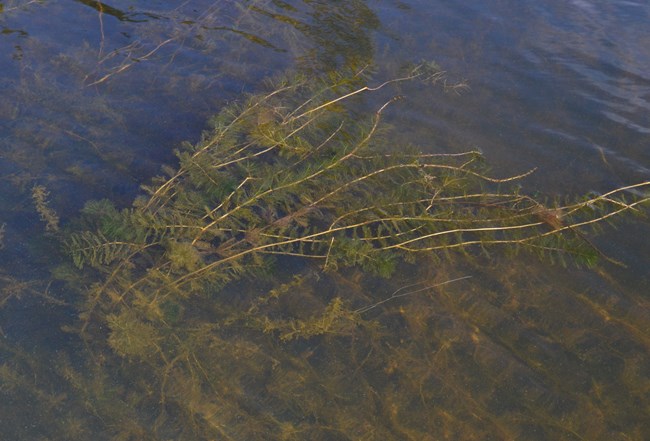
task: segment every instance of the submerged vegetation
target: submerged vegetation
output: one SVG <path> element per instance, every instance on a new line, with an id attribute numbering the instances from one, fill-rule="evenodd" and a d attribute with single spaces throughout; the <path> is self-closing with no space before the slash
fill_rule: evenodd
<path id="1" fill-rule="evenodd" d="M 0 4 L 4 53 L 0 115 L 7 133 L 0 141 L 0 196 L 3 208 L 0 227 L 0 438 L 16 440 L 495 440 L 638 441 L 650 439 L 647 417 L 650 406 L 650 316 L 641 265 L 614 251 L 620 236 L 608 223 L 647 229 L 647 222 L 629 222 L 629 214 L 647 214 L 648 181 L 595 195 L 546 197 L 530 192 L 529 170 L 516 170 L 512 176 L 496 175 L 478 151 L 447 150 L 472 143 L 431 126 L 441 114 L 426 115 L 427 124 L 416 124 L 400 99 L 422 91 L 428 106 L 433 97 L 456 97 L 468 87 L 446 78 L 433 63 L 410 68 L 399 78 L 404 36 L 386 38 L 382 22 L 389 11 L 410 7 L 363 2 L 195 1 L 178 5 L 135 3 L 125 9 L 99 2 L 40 2 L 25 0 Z M 169 146 L 195 134 L 210 114 L 222 107 L 199 142 L 179 146 L 174 157 Z M 285 70 L 303 72 L 286 80 L 262 84 L 269 74 Z M 453 32 L 413 56 L 460 41 Z M 379 84 L 366 72 L 380 64 L 380 77 L 398 78 Z M 455 101 L 451 117 L 463 119 L 463 104 Z M 489 131 L 481 132 L 481 145 L 489 145 Z M 388 126 L 403 115 L 408 125 Z M 160 163 L 172 163 L 154 180 Z M 420 149 L 404 140 L 429 143 Z M 133 201 L 141 182 L 148 183 Z M 484 120 L 493 125 L 502 115 Z"/>
<path id="2" fill-rule="evenodd" d="M 128 440 L 253 440 L 520 439 L 532 430 L 542 439 L 622 439 L 615 419 L 604 416 L 623 392 L 605 391 L 596 383 L 579 394 L 567 394 L 560 385 L 579 370 L 571 356 L 550 361 L 518 336 L 540 327 L 553 342 L 568 337 L 567 352 L 584 343 L 582 335 L 571 334 L 571 318 L 560 312 L 566 324 L 552 330 L 541 317 L 552 315 L 554 293 L 519 295 L 503 280 L 501 288 L 484 287 L 480 294 L 466 284 L 490 256 L 538 254 L 541 258 L 590 266 L 605 255 L 587 239 L 587 230 L 624 212 L 639 212 L 647 198 L 630 196 L 648 182 L 561 204 L 534 199 L 512 184 L 531 172 L 503 178 L 491 177 L 479 153 L 426 154 L 408 146 L 394 146 L 400 139 L 380 123 L 397 98 L 387 97 L 370 116 L 356 109 L 355 102 L 366 93 L 381 94 L 402 81 L 433 85 L 443 77 L 433 64 L 414 68 L 402 77 L 370 88 L 361 75 L 333 76 L 322 81 L 298 77 L 273 85 L 272 92 L 250 96 L 243 104 L 227 107 L 211 120 L 211 128 L 199 142 L 178 148 L 178 168 L 168 168 L 126 209 L 105 200 L 87 202 L 78 219 L 61 226 L 42 186 L 33 187 L 33 202 L 50 236 L 61 238 L 72 262 L 55 269 L 56 283 L 74 300 L 78 318 L 64 329 L 79 338 L 79 350 L 74 356 L 57 354 L 48 366 L 26 353 L 2 346 L 2 351 L 14 351 L 13 361 L 0 365 L 0 390 L 4 397 L 27 396 L 52 425 L 37 428 L 45 439 L 85 439 L 98 432 L 101 439 Z M 636 386 L 647 357 L 641 356 L 619 368 L 629 392 Z M 519 322 L 507 322 L 505 313 L 526 304 Z M 642 416 L 634 414 L 626 422 L 643 437 Z M 649 343 L 639 328 L 631 344 L 647 348 Z M 598 302 L 584 297 L 588 310 L 600 318 Z M 24 288 L 15 282 L 4 297 L 17 296 Z M 647 382 L 632 393 L 634 399 L 650 390 Z M 550 390 L 536 379 L 542 376 L 557 387 Z M 11 411 L 3 404 L 3 412 L 29 413 L 22 406 Z M 593 369 L 589 353 L 582 365 Z M 530 335 L 542 347 L 549 341 Z M 502 279 L 516 277 L 503 269 Z"/>
<path id="3" fill-rule="evenodd" d="M 60 360 L 58 371 L 77 390 L 90 413 L 98 416 L 115 439 L 280 439 L 459 439 L 459 433 L 494 433 L 501 439 L 515 439 L 522 426 L 513 422 L 539 410 L 533 402 L 546 399 L 544 390 L 526 407 L 500 416 L 485 407 L 496 389 L 474 405 L 447 371 L 449 362 L 470 356 L 455 350 L 459 336 L 430 335 L 438 314 L 432 305 L 403 303 L 404 298 L 429 294 L 451 280 L 447 262 L 474 261 L 486 253 L 531 251 L 549 259 L 593 265 L 602 254 L 580 231 L 625 211 L 637 211 L 645 199 L 624 200 L 627 187 L 562 205 L 548 205 L 518 191 L 511 183 L 527 174 L 503 178 L 490 177 L 478 152 L 427 155 L 407 146 L 397 149 L 392 135 L 379 122 L 395 99 L 388 98 L 369 118 L 354 110 L 353 101 L 363 93 L 384 90 L 401 81 L 437 82 L 441 74 L 431 65 L 375 87 L 363 86 L 361 76 L 329 78 L 327 82 L 296 78 L 276 85 L 271 93 L 252 96 L 242 105 L 227 107 L 211 121 L 212 127 L 196 145 L 184 144 L 177 152 L 179 168 L 165 170 L 129 208 L 117 209 L 109 200 L 90 201 L 66 234 L 65 245 L 81 275 L 67 268 L 70 289 L 79 291 L 79 321 L 67 330 L 82 336 L 88 357 L 81 361 Z M 426 281 L 395 289 L 393 294 L 367 288 L 394 274 L 396 269 L 426 265 L 437 261 L 440 272 Z M 545 407 L 540 431 L 559 439 L 581 439 L 581 428 L 563 422 L 568 413 Z M 467 336 L 474 344 L 485 337 L 477 326 Z M 446 402 L 443 391 L 455 392 L 460 403 Z M 458 414 L 437 409 L 436 402 L 460 409 Z M 266 277 L 272 269 L 280 282 Z M 126 390 L 109 386 L 128 383 Z M 398 330 L 403 320 L 409 333 Z M 613 434 L 605 427 L 598 436 Z M 520 366 L 510 372 L 514 381 Z"/>

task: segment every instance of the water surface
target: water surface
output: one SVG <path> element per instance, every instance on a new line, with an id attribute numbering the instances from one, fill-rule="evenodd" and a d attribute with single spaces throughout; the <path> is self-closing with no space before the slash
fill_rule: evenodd
<path id="1" fill-rule="evenodd" d="M 80 339 L 60 328 L 76 323 L 75 295 L 51 279 L 65 258 L 34 209 L 31 192 L 36 184 L 49 190 L 48 203 L 66 225 L 87 200 L 106 198 L 126 207 L 163 165 L 176 166 L 173 150 L 183 141 L 198 141 L 209 117 L 247 93 L 266 91 L 268 81 L 297 72 L 314 76 L 334 71 L 372 71 L 371 85 L 396 76 L 405 65 L 433 60 L 447 72 L 446 81 L 431 89 L 409 84 L 397 90 L 405 98 L 388 109 L 385 119 L 401 142 L 431 153 L 481 150 L 494 176 L 508 176 L 536 168 L 536 172 L 518 183 L 524 192 L 559 197 L 598 192 L 650 179 L 650 63 L 649 4 L 632 1 L 501 0 L 490 2 L 434 1 L 264 1 L 114 2 L 20 1 L 0 2 L 0 223 L 5 225 L 0 261 L 0 395 L 0 436 L 11 439 L 193 439 L 177 421 L 194 421 L 196 435 L 215 423 L 214 439 L 418 439 L 642 440 L 650 438 L 648 412 L 650 391 L 649 224 L 644 217 L 627 220 L 590 238 L 610 257 L 626 264 L 626 269 L 603 262 L 593 269 L 561 268 L 524 255 L 514 259 L 498 254 L 436 266 L 425 260 L 386 284 L 348 272 L 318 283 L 321 290 L 390 293 L 416 278 L 437 281 L 471 274 L 472 279 L 388 305 L 377 318 L 384 330 L 376 339 L 314 339 L 264 350 L 266 340 L 226 339 L 222 367 L 248 400 L 234 405 L 226 388 L 218 390 L 224 407 L 239 412 L 220 427 L 217 412 L 195 397 L 193 410 L 151 408 L 139 383 L 129 384 L 122 370 L 138 378 L 145 366 L 115 357 L 91 367 L 77 355 Z M 269 364 L 268 353 L 285 353 L 276 372 L 256 371 L 250 364 Z M 360 98 L 359 109 L 375 109 L 382 96 Z M 99 378 L 119 366 L 121 375 Z M 267 279 L 250 289 L 269 289 Z M 248 349 L 252 363 L 239 362 Z"/>

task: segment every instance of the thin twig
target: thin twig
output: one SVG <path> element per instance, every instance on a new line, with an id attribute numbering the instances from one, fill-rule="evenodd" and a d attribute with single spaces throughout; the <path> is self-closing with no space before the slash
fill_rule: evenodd
<path id="1" fill-rule="evenodd" d="M 398 298 L 404 297 L 425 291 L 438 287 L 459 281 L 468 279 L 473 277 L 471 276 L 465 276 L 457 278 L 432 285 L 428 285 L 422 288 L 411 291 L 400 293 L 402 290 L 415 286 L 420 285 L 424 282 L 419 282 L 409 285 L 404 286 L 395 291 L 391 296 L 371 305 L 366 306 L 358 309 L 353 312 L 356 314 L 362 314 L 371 310 L 385 303 Z"/>

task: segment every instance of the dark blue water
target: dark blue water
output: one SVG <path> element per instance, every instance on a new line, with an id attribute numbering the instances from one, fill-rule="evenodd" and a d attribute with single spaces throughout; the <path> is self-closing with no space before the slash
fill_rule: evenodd
<path id="1" fill-rule="evenodd" d="M 68 351 L 68 337 L 57 330 L 74 321 L 73 300 L 61 287 L 43 291 L 63 256 L 55 244 L 42 240 L 45 230 L 31 198 L 35 184 L 49 190 L 48 203 L 65 225 L 89 199 L 108 198 L 125 207 L 163 164 L 175 166 L 173 151 L 182 141 L 198 141 L 209 117 L 247 92 L 263 91 L 266 80 L 297 71 L 312 75 L 338 70 L 374 71 L 374 84 L 395 76 L 404 65 L 433 60 L 448 73 L 439 87 L 403 86 L 404 101 L 392 107 L 385 118 L 404 141 L 426 152 L 482 151 L 494 176 L 509 176 L 536 168 L 536 172 L 519 183 L 523 191 L 552 197 L 604 191 L 650 179 L 650 3 L 638 1 L 545 0 L 445 1 L 191 1 L 183 3 L 160 1 L 21 1 L 0 2 L 0 225 L 4 225 L 0 264 L 0 339 L 0 366 L 9 366 L 25 352 Z M 441 410 L 432 414 L 443 428 L 433 439 L 505 439 L 644 440 L 650 433 L 642 423 L 650 392 L 650 272 L 650 223 L 642 217 L 628 220 L 591 238 L 609 257 L 625 263 L 626 269 L 605 264 L 593 270 L 562 269 L 522 258 L 513 261 L 496 257 L 490 263 L 463 267 L 478 282 L 465 292 L 452 290 L 435 301 L 443 313 L 427 325 L 447 339 L 437 354 L 421 354 L 437 370 L 440 395 L 413 397 L 413 413 L 418 400 L 432 399 Z M 39 394 L 2 370 L 0 392 L 19 403 L 21 387 L 30 401 Z M 44 421 L 8 432 L 29 438 L 46 432 Z M 12 418 L 9 404 L 0 407 L 0 435 Z M 467 432 L 457 429 L 465 416 L 473 422 Z M 423 386 L 435 380 L 421 372 Z M 400 439 L 422 439 L 403 431 Z M 15 283 L 33 283 L 34 292 Z M 404 423 L 427 425 L 415 418 Z"/>
<path id="2" fill-rule="evenodd" d="M 499 163 L 506 161 L 509 168 L 515 165 L 540 167 L 540 182 L 550 175 L 573 188 L 609 180 L 613 182 L 647 177 L 648 155 L 643 139 L 648 130 L 648 52 L 645 48 L 648 6 L 641 2 L 525 2 L 440 2 L 434 6 L 428 2 L 417 5 L 400 15 L 390 14 L 393 28 L 409 30 L 394 44 L 397 51 L 415 53 L 438 60 L 456 78 L 468 81 L 472 91 L 459 100 L 434 104 L 439 113 L 448 107 L 459 114 L 441 124 L 459 144 L 479 146 Z"/>

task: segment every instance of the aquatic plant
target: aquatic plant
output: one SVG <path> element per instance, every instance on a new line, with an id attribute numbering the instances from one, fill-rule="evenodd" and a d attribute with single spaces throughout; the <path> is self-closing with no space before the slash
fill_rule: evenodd
<path id="1" fill-rule="evenodd" d="M 53 233 L 59 231 L 59 218 L 55 211 L 49 206 L 48 197 L 49 193 L 45 187 L 41 185 L 35 185 L 32 190 L 32 199 L 36 210 L 39 214 L 42 222 L 44 222 L 46 231 Z"/>
<path id="2" fill-rule="evenodd" d="M 196 145 L 185 144 L 178 152 L 179 169 L 166 169 L 167 175 L 144 187 L 149 196 L 137 198 L 132 208 L 119 210 L 106 200 L 89 202 L 81 213 L 88 228 L 69 234 L 68 247 L 78 268 L 89 265 L 101 270 L 116 268 L 110 283 L 116 283 L 122 271 L 129 274 L 143 270 L 133 261 L 151 261 L 146 275 L 120 291 L 120 300 L 133 295 L 155 278 L 168 282 L 156 287 L 155 296 L 173 296 L 182 290 L 184 297 L 204 290 L 203 282 L 222 284 L 253 268 L 265 267 L 270 255 L 298 256 L 321 261 L 325 269 L 356 265 L 387 277 L 399 258 L 409 259 L 419 253 L 504 245 L 589 260 L 597 251 L 576 229 L 601 222 L 623 211 L 633 210 L 646 199 L 626 203 L 620 195 L 645 183 L 622 188 L 567 205 L 548 208 L 544 204 L 514 190 L 486 189 L 484 184 L 502 184 L 519 179 L 531 172 L 500 179 L 487 176 L 478 151 L 454 154 L 423 154 L 406 148 L 400 153 L 389 153 L 378 138 L 380 118 L 391 99 L 367 121 L 361 122 L 341 105 L 342 101 L 372 88 L 366 87 L 346 92 L 347 80 L 341 81 L 315 89 L 312 81 L 300 80 L 283 84 L 269 95 L 252 97 L 242 108 L 227 108 L 212 120 L 213 129 Z M 438 77 L 420 67 L 403 79 L 386 82 L 374 91 L 394 82 Z M 300 104 L 295 97 L 310 93 L 316 94 Z"/>
<path id="3" fill-rule="evenodd" d="M 413 333 L 411 346 L 400 346 L 400 337 L 386 331 L 397 317 L 383 308 L 415 292 L 427 292 L 444 281 L 416 286 L 383 298 L 360 287 L 392 275 L 398 266 L 426 260 L 454 261 L 456 256 L 477 256 L 499 249 L 514 253 L 527 250 L 544 257 L 592 265 L 602 254 L 581 231 L 624 212 L 638 211 L 647 198 L 625 199 L 626 191 L 649 185 L 645 182 L 560 205 L 539 201 L 509 185 L 531 172 L 504 178 L 490 177 L 478 151 L 453 154 L 429 154 L 391 144 L 395 141 L 379 124 L 395 98 L 389 98 L 369 117 L 354 109 L 354 99 L 405 81 L 422 81 L 423 87 L 442 78 L 434 65 L 418 66 L 401 78 L 366 87 L 361 76 L 332 76 L 323 81 L 298 77 L 274 85 L 271 93 L 251 96 L 244 104 L 227 107 L 211 120 L 212 127 L 197 144 L 185 144 L 176 152 L 179 164 L 147 186 L 131 207 L 119 209 L 107 200 L 89 202 L 68 229 L 65 243 L 75 265 L 84 271 L 83 285 L 77 279 L 69 286 L 80 291 L 78 332 L 89 350 L 88 369 L 101 371 L 102 384 L 95 389 L 87 380 L 74 380 L 88 404 L 108 421 L 123 418 L 124 407 L 141 409 L 115 438 L 250 439 L 425 439 L 429 424 L 409 410 L 419 393 L 422 402 L 442 398 L 428 382 L 444 381 L 463 400 L 459 384 L 443 375 L 432 377 L 429 359 L 417 359 L 414 353 L 435 349 L 434 363 L 445 369 L 445 357 L 460 359 L 464 355 L 448 350 L 454 343 L 431 335 L 425 323 L 436 318 L 431 309 L 409 309 L 403 315 Z M 495 430 L 506 438 L 515 436 L 481 406 L 460 405 L 473 417 L 476 430 Z M 123 406 L 107 406 L 101 398 L 108 376 L 130 383 L 131 392 L 109 391 Z M 327 339 L 314 355 L 308 343 L 316 339 Z M 264 277 L 272 269 L 284 283 L 275 283 Z M 458 413 L 447 423 L 461 434 Z M 78 377 L 66 362 L 62 368 L 70 379 Z M 352 367 L 365 375 L 341 375 Z M 159 408 L 156 417 L 144 409 Z"/>

